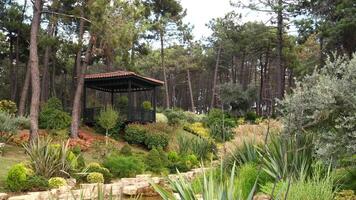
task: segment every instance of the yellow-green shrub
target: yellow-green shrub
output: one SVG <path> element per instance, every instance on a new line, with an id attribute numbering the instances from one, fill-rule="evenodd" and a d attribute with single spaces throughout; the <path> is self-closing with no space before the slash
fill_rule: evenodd
<path id="1" fill-rule="evenodd" d="M 91 172 L 93 173 L 89 173 L 87 176 L 87 181 L 90 183 L 104 183 L 104 178 L 103 174 L 96 172 Z"/>
<path id="2" fill-rule="evenodd" d="M 204 123 L 199 122 L 195 122 L 195 123 L 187 125 L 184 126 L 184 130 L 185 130 L 201 137 L 208 138 L 209 136 L 209 129 L 205 128 L 203 124 Z"/>
<path id="3" fill-rule="evenodd" d="M 16 103 L 10 100 L 0 100 L 0 111 L 3 111 L 10 114 L 15 114 L 17 110 L 17 108 Z"/>
<path id="4" fill-rule="evenodd" d="M 6 182 L 7 187 L 12 191 L 15 192 L 24 190 L 26 187 L 26 182 L 29 176 L 33 174 L 32 170 L 29 170 L 22 162 L 11 167 L 7 175 Z"/>
<path id="5" fill-rule="evenodd" d="M 168 123 L 168 118 L 162 113 L 156 113 L 156 122 L 164 123 Z"/>
<path id="6" fill-rule="evenodd" d="M 52 188 L 58 188 L 64 186 L 68 185 L 67 184 L 66 180 L 64 178 L 60 177 L 52 177 L 54 178 L 50 178 L 48 181 L 49 187 Z"/>

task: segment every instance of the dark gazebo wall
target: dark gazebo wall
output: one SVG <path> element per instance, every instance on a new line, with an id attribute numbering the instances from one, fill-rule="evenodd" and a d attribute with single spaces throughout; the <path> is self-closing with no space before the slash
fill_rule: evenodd
<path id="1" fill-rule="evenodd" d="M 87 94 L 86 101 L 86 106 L 87 108 L 98 107 L 103 107 L 111 104 L 111 93 L 88 88 L 86 88 L 86 96 Z M 152 100 L 153 96 L 153 92 L 151 91 L 139 91 L 137 92 L 133 92 L 132 94 L 133 99 L 133 103 L 132 101 L 134 107 L 141 108 L 144 101 L 149 101 L 153 104 Z M 119 101 L 120 101 L 120 97 L 125 96 L 128 98 L 128 93 L 114 93 L 114 107 L 118 107 Z"/>

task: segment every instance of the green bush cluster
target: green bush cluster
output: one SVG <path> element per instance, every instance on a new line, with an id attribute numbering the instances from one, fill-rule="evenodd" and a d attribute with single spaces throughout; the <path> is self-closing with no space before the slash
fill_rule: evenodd
<path id="1" fill-rule="evenodd" d="M 173 126 L 181 124 L 186 120 L 184 113 L 181 109 L 167 109 L 163 111 L 163 112 L 168 119 L 168 124 Z"/>
<path id="2" fill-rule="evenodd" d="M 156 122 L 159 123 L 163 123 L 167 124 L 168 122 L 168 118 L 162 113 L 156 113 Z"/>
<path id="3" fill-rule="evenodd" d="M 49 184 L 48 179 L 42 176 L 33 175 L 33 176 L 28 177 L 27 181 L 26 182 L 26 191 L 44 191 L 48 189 L 49 189 Z"/>
<path id="4" fill-rule="evenodd" d="M 16 117 L 13 115 L 6 112 L 0 111 L 0 142 L 8 142 L 9 139 L 20 129 L 25 128 L 29 128 L 29 119 L 24 117 Z"/>
<path id="5" fill-rule="evenodd" d="M 217 109 L 211 109 L 205 119 L 205 124 L 210 130 L 210 134 L 212 138 L 219 142 L 222 142 L 231 140 L 233 136 L 233 132 L 232 130 L 236 125 L 235 120 L 227 114 L 222 111 L 223 110 Z"/>
<path id="6" fill-rule="evenodd" d="M 68 128 L 71 122 L 71 118 L 69 114 L 63 111 L 63 108 L 61 103 L 59 99 L 55 98 L 50 98 L 42 107 L 39 116 L 39 127 L 45 129 L 64 129 Z"/>
<path id="7" fill-rule="evenodd" d="M 143 161 L 139 158 L 135 156 L 125 156 L 113 154 L 105 158 L 104 163 L 103 161 L 103 166 L 110 170 L 110 171 L 114 177 L 122 178 L 125 177 L 132 177 L 143 172 L 145 170 L 145 166 Z"/>
<path id="8" fill-rule="evenodd" d="M 123 155 L 128 156 L 132 156 L 132 150 L 130 146 L 126 144 L 120 149 L 120 154 Z"/>
<path id="9" fill-rule="evenodd" d="M 11 191 L 15 192 L 22 191 L 26 189 L 26 183 L 28 179 L 29 176 L 32 175 L 30 170 L 22 163 L 20 163 L 11 167 L 7 175 L 6 182 L 7 188 Z"/>
<path id="10" fill-rule="evenodd" d="M 166 168 L 168 163 L 168 159 L 166 153 L 161 149 L 163 148 L 157 148 L 157 150 L 154 146 L 154 148 L 152 148 L 146 157 L 146 158 L 145 162 L 147 166 L 147 170 L 148 170 L 155 173 L 159 173 L 165 171 Z"/>
<path id="11" fill-rule="evenodd" d="M 16 114 L 17 110 L 17 108 L 16 103 L 10 100 L 0 100 L 0 111 L 5 112 L 12 115 Z"/>
<path id="12" fill-rule="evenodd" d="M 172 151 L 168 153 L 168 168 L 171 174 L 172 173 L 176 173 L 178 169 L 179 172 L 184 172 L 189 170 L 193 168 L 193 167 L 197 167 L 199 164 L 199 162 L 197 158 L 194 154 L 186 155 L 180 155 L 176 152 L 174 151 Z"/>
<path id="13" fill-rule="evenodd" d="M 152 149 L 154 147 L 160 147 L 165 148 L 168 144 L 169 138 L 167 134 L 163 132 L 161 132 L 155 128 L 154 128 L 152 124 L 150 125 L 132 124 L 128 125 L 125 131 L 124 139 L 129 143 L 132 144 L 136 144 L 145 145 L 148 149 Z"/>
<path id="14" fill-rule="evenodd" d="M 258 114 L 257 116 L 256 112 L 255 112 L 250 111 L 246 113 L 244 117 L 245 119 L 246 120 L 254 123 L 257 119 L 258 118 Z"/>
<path id="15" fill-rule="evenodd" d="M 188 133 L 184 133 L 186 134 L 181 134 L 177 136 L 177 141 L 179 152 L 179 154 L 186 155 L 192 154 L 196 155 L 199 160 L 204 160 L 208 159 L 210 155 L 216 154 L 216 147 L 215 142 L 209 139 L 199 137 L 195 135 Z"/>
<path id="16" fill-rule="evenodd" d="M 85 172 L 90 174 L 91 173 L 99 173 L 103 175 L 103 177 L 104 181 L 102 182 L 109 183 L 111 181 L 112 177 L 113 176 L 108 168 L 102 166 L 98 163 L 92 162 L 87 165 Z"/>
<path id="17" fill-rule="evenodd" d="M 92 172 L 87 175 L 87 179 L 88 183 L 104 183 L 104 178 L 103 174 L 96 172 Z"/>
<path id="18" fill-rule="evenodd" d="M 164 133 L 149 133 L 145 135 L 147 136 L 146 137 L 144 142 L 145 146 L 149 149 L 153 149 L 155 147 L 159 147 L 166 148 L 164 147 L 168 146 L 169 139 L 167 135 Z"/>
<path id="19" fill-rule="evenodd" d="M 50 188 L 58 188 L 64 186 L 68 185 L 67 184 L 66 180 L 64 178 L 60 177 L 53 177 L 49 179 L 48 182 Z"/>

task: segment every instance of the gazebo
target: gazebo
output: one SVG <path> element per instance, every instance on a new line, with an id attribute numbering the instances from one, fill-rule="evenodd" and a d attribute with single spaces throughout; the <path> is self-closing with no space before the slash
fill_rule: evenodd
<path id="1" fill-rule="evenodd" d="M 116 109 L 114 105 L 115 93 L 126 93 L 128 98 L 128 102 L 127 109 L 125 112 L 127 116 L 127 122 L 131 123 L 132 122 L 146 123 L 147 122 L 155 122 L 156 118 L 156 102 L 157 88 L 163 85 L 165 83 L 159 80 L 139 75 L 133 72 L 127 71 L 116 71 L 112 72 L 90 74 L 86 74 L 84 77 L 83 104 L 83 115 L 84 123 L 89 124 L 93 124 L 102 107 L 87 107 L 87 90 L 88 88 L 109 93 L 111 94 L 111 104 Z M 150 101 L 153 109 L 146 110 L 139 106 L 134 107 L 133 102 L 133 93 L 137 93 L 143 91 L 151 92 L 151 96 Z M 124 111 L 120 111 L 121 113 Z"/>

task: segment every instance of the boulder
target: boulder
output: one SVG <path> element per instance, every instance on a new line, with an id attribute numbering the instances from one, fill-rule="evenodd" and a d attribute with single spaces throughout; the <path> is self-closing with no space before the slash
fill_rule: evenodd
<path id="1" fill-rule="evenodd" d="M 122 192 L 123 194 L 131 196 L 133 195 L 137 195 L 138 188 L 136 187 L 138 186 L 132 185 L 127 185 L 129 186 L 124 186 Z"/>
<path id="2" fill-rule="evenodd" d="M 9 195 L 5 193 L 0 193 L 0 200 L 7 200 L 9 197 Z"/>

